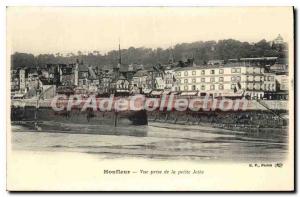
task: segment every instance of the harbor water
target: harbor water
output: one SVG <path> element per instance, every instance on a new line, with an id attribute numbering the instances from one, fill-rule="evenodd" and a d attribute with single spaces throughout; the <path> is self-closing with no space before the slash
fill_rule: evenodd
<path id="1" fill-rule="evenodd" d="M 164 123 L 149 123 L 148 126 L 111 127 L 106 126 L 88 127 L 85 125 L 70 125 L 67 131 L 42 130 L 38 131 L 16 125 L 12 125 L 12 149 L 26 151 L 43 151 L 74 152 L 92 154 L 111 159 L 116 158 L 141 158 L 165 160 L 174 160 L 179 159 L 183 160 L 224 161 L 281 161 L 285 159 L 288 150 L 287 139 L 288 137 L 286 133 L 276 133 L 259 131 L 250 133 L 237 131 L 233 131 L 201 125 L 179 125 Z M 72 127 L 81 130 L 81 132 L 72 132 Z M 52 121 L 51 124 L 56 124 Z"/>

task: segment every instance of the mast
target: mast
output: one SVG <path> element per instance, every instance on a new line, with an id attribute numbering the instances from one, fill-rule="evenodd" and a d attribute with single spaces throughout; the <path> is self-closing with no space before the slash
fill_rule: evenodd
<path id="1" fill-rule="evenodd" d="M 174 45 L 172 43 L 171 49 L 172 63 L 175 63 L 175 58 L 174 49 Z"/>
<path id="2" fill-rule="evenodd" d="M 119 40 L 119 62 L 118 62 L 121 66 L 121 52 L 120 41 L 120 37 Z"/>

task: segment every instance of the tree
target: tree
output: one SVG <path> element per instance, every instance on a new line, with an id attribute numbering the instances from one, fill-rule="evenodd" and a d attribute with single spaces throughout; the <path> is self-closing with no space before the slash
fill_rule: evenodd
<path id="1" fill-rule="evenodd" d="M 174 61 L 181 61 L 181 65 L 189 59 L 193 59 L 196 65 L 206 64 L 209 60 L 216 59 L 226 60 L 231 59 L 237 59 L 249 57 L 275 56 L 278 57 L 286 57 L 288 47 L 287 44 L 277 45 L 271 45 L 265 39 L 253 44 L 232 39 L 225 39 L 227 40 L 211 41 L 207 41 L 205 42 L 201 41 L 190 43 L 186 43 L 176 44 L 172 49 L 168 48 L 168 49 L 159 48 L 155 49 L 140 47 L 141 48 L 130 47 L 127 49 L 122 49 L 122 64 L 129 64 L 136 63 L 144 65 L 145 69 L 151 68 L 160 61 L 163 64 L 168 64 L 170 61 L 170 57 L 174 58 Z M 85 56 L 80 50 L 76 54 L 70 53 L 66 56 L 62 56 L 58 53 L 54 54 L 42 54 L 35 56 L 31 54 L 21 53 L 16 53 L 12 55 L 12 64 L 14 69 L 23 66 L 32 67 L 58 63 L 68 64 L 73 63 L 78 59 L 83 60 L 84 63 L 102 68 L 101 67 L 109 65 L 112 66 L 118 64 L 119 54 L 119 50 L 113 50 L 102 55 L 99 51 L 95 51 Z"/>
<path id="2" fill-rule="evenodd" d="M 17 68 L 22 67 L 26 67 L 31 68 L 36 66 L 35 58 L 34 55 L 30 54 L 22 53 L 15 52 L 17 53 L 15 53 L 11 56 L 12 64 L 12 68 L 16 69 Z"/>

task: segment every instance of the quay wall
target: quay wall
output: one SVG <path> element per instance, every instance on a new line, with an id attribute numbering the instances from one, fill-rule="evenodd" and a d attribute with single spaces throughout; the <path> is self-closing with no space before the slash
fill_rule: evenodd
<path id="1" fill-rule="evenodd" d="M 246 100 L 247 103 L 246 106 L 243 106 L 243 111 L 255 111 L 257 110 L 261 111 L 276 110 L 288 110 L 288 101 L 286 100 L 258 100 L 260 101 L 254 100 Z M 11 106 L 20 107 L 31 106 L 36 107 L 38 102 L 38 107 L 42 107 L 51 108 L 51 105 L 52 99 L 39 100 L 37 103 L 37 99 L 14 99 L 12 100 L 11 101 Z M 163 105 L 163 107 L 159 107 L 159 109 L 166 109 L 169 104 L 168 103 L 168 99 L 164 99 L 166 100 L 162 102 L 160 98 L 158 98 L 159 105 Z M 145 102 L 140 100 L 136 100 L 134 105 L 137 106 L 145 106 Z M 217 102 L 220 103 L 220 100 L 209 100 L 208 103 L 208 108 L 210 108 L 213 104 L 213 102 Z M 60 101 L 61 102 L 57 105 L 62 105 L 67 106 L 68 104 L 68 100 Z M 112 110 L 114 110 L 114 104 L 121 98 L 117 98 L 113 101 L 112 106 Z M 81 105 L 77 106 L 80 108 L 83 106 L 84 102 L 84 100 L 83 100 Z M 101 102 L 101 98 L 97 99 L 97 103 Z M 132 110 L 131 109 L 128 103 L 128 110 Z M 175 106 L 174 105 L 175 101 L 173 101 L 172 106 Z M 174 107 L 172 107 L 172 112 L 174 109 Z M 235 102 L 235 100 L 232 101 Z"/>

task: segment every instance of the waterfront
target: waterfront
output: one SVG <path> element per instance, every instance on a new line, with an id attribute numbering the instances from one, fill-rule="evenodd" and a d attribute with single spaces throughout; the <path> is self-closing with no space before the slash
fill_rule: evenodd
<path id="1" fill-rule="evenodd" d="M 200 125 L 178 125 L 163 123 L 150 123 L 149 126 L 135 126 L 123 128 L 105 127 L 92 127 L 97 130 L 96 134 L 86 134 L 64 133 L 57 133 L 57 131 L 33 131 L 21 126 L 12 125 L 12 146 L 13 150 L 32 151 L 64 152 L 87 153 L 105 159 L 140 158 L 158 160 L 183 160 L 206 161 L 236 161 L 241 162 L 264 161 L 276 162 L 284 160 L 287 155 L 288 150 L 287 133 L 260 132 L 250 133 L 236 131 L 232 131 Z M 82 129 L 86 131 L 90 129 L 83 125 Z M 75 123 L 72 127 L 79 127 Z M 146 135 L 139 135 L 144 132 Z"/>

